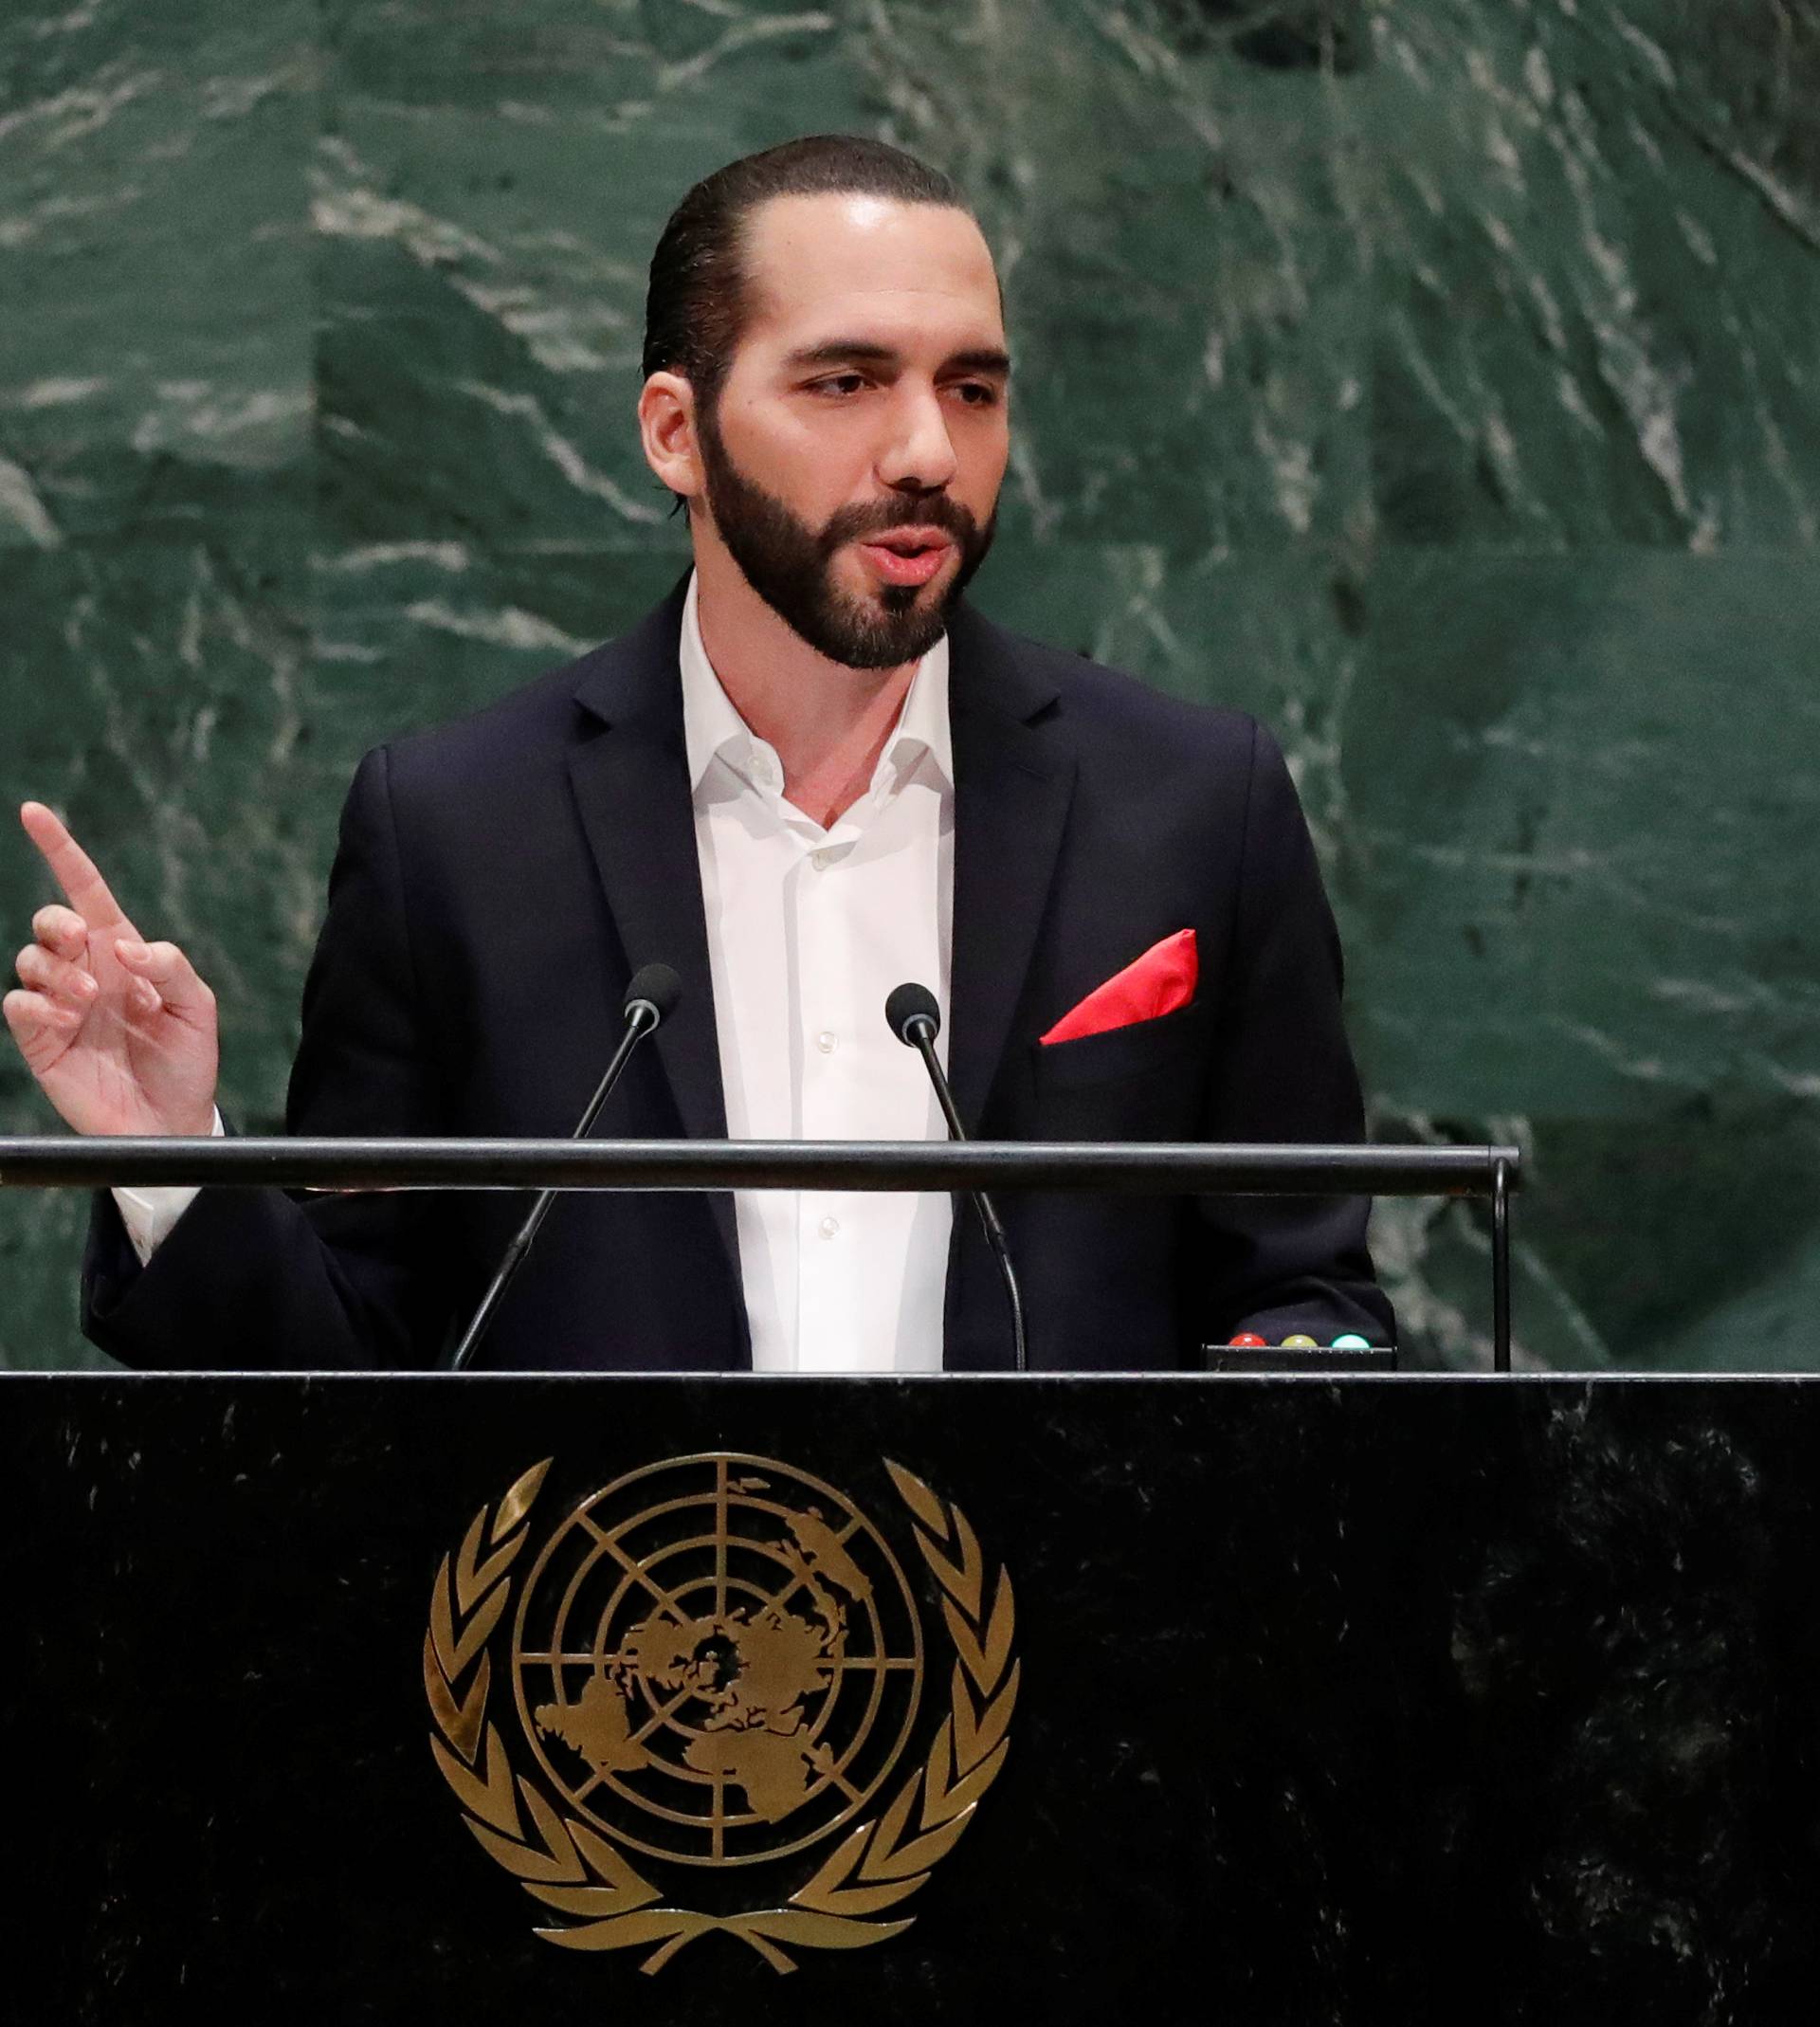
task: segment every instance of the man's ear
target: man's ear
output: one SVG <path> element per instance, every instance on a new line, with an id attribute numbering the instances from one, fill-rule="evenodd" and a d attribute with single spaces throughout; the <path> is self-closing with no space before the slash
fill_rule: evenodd
<path id="1" fill-rule="evenodd" d="M 642 390 L 637 409 L 642 445 L 647 464 L 663 484 L 673 494 L 691 500 L 702 494 L 704 481 L 696 427 L 695 392 L 687 377 L 666 371 L 650 374 Z"/>

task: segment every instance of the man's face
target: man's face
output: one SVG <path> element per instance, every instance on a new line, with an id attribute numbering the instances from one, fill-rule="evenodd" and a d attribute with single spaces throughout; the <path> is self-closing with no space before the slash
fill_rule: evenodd
<path id="1" fill-rule="evenodd" d="M 956 210 L 849 195 L 774 199 L 746 221 L 747 319 L 718 401 L 696 417 L 708 510 L 719 537 L 754 589 L 818 652 L 853 667 L 894 667 L 926 653 L 990 545 L 1008 450 L 1006 343 L 992 257 L 974 222 Z"/>

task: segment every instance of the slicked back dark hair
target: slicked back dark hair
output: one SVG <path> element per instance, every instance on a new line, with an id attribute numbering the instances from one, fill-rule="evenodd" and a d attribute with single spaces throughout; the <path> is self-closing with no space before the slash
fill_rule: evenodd
<path id="1" fill-rule="evenodd" d="M 906 152 L 871 137 L 827 134 L 795 139 L 734 161 L 692 187 L 667 220 L 649 268 L 643 359 L 644 374 L 669 370 L 689 378 L 699 402 L 711 408 L 728 371 L 748 309 L 742 256 L 744 221 L 754 210 L 774 198 L 797 195 L 865 195 L 973 211 L 953 180 Z"/>

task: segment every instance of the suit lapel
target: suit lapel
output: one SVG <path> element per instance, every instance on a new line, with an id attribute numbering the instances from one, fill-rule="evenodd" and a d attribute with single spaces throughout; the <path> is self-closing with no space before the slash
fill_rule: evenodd
<path id="1" fill-rule="evenodd" d="M 659 1030 L 652 1043 L 667 1078 L 686 1137 L 724 1140 L 727 1131 L 699 860 L 685 753 L 677 652 L 682 600 L 681 590 L 628 634 L 592 656 L 574 694 L 595 721 L 571 750 L 570 766 L 580 819 L 630 971 L 654 960 L 671 964 L 682 982 L 678 1011 Z M 710 1198 L 715 1220 L 737 1273 L 737 1245 L 731 1198 L 718 1193 Z"/>
<path id="2" fill-rule="evenodd" d="M 682 587 L 630 633 L 590 657 L 574 695 L 592 720 L 570 754 L 570 767 L 582 825 L 629 968 L 659 959 L 674 966 L 683 983 L 682 1002 L 653 1041 L 687 1137 L 723 1140 L 727 1130 L 701 880 L 685 752 L 677 651 L 683 598 Z M 951 623 L 950 703 L 956 798 L 949 1068 L 962 1119 L 975 1132 L 1010 1036 L 1054 875 L 1075 778 L 1075 758 L 1043 726 L 1057 690 L 1020 663 L 1015 643 L 962 604 Z M 709 1199 L 737 1287 L 737 1243 L 731 1197 L 719 1193 Z"/>
<path id="3" fill-rule="evenodd" d="M 951 716 L 956 775 L 956 834 L 949 1071 L 967 1130 L 975 1133 L 1007 1045 L 1054 874 L 1075 778 L 1075 758 L 1042 725 L 1057 692 L 1020 663 L 1014 642 L 962 605 L 951 623 Z"/>

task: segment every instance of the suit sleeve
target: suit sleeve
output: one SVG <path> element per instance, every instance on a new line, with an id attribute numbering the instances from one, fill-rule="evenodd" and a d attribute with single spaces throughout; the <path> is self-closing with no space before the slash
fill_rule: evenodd
<path id="1" fill-rule="evenodd" d="M 1338 938 L 1302 812 L 1280 749 L 1263 726 L 1254 726 L 1241 871 L 1226 997 L 1216 1036 L 1203 1135 L 1210 1141 L 1355 1142 L 1365 1137 L 1361 1089 L 1341 1016 L 1343 969 Z M 1209 1198 L 1201 1200 L 1208 1240 L 1205 1332 L 1215 1342 L 1248 1329 L 1274 1342 L 1302 1331 L 1324 1343 L 1349 1330 L 1382 1343 L 1394 1339 L 1394 1312 L 1375 1281 L 1366 1237 L 1370 1205 L 1365 1198 Z"/>
<path id="2" fill-rule="evenodd" d="M 426 1257 L 425 1228 L 437 1198 L 409 1193 L 300 1196 L 264 1189 L 203 1190 L 144 1267 L 140 1267 L 112 1198 L 102 1192 L 94 1206 L 82 1274 L 82 1324 L 91 1341 L 130 1366 L 160 1370 L 404 1368 L 432 1363 L 447 1320 Z M 385 750 L 379 748 L 362 762 L 344 808 L 325 921 L 304 989 L 301 1039 L 289 1088 L 287 1129 L 299 1135 L 429 1135 L 445 1130 L 442 1071 L 424 1030 Z"/>

